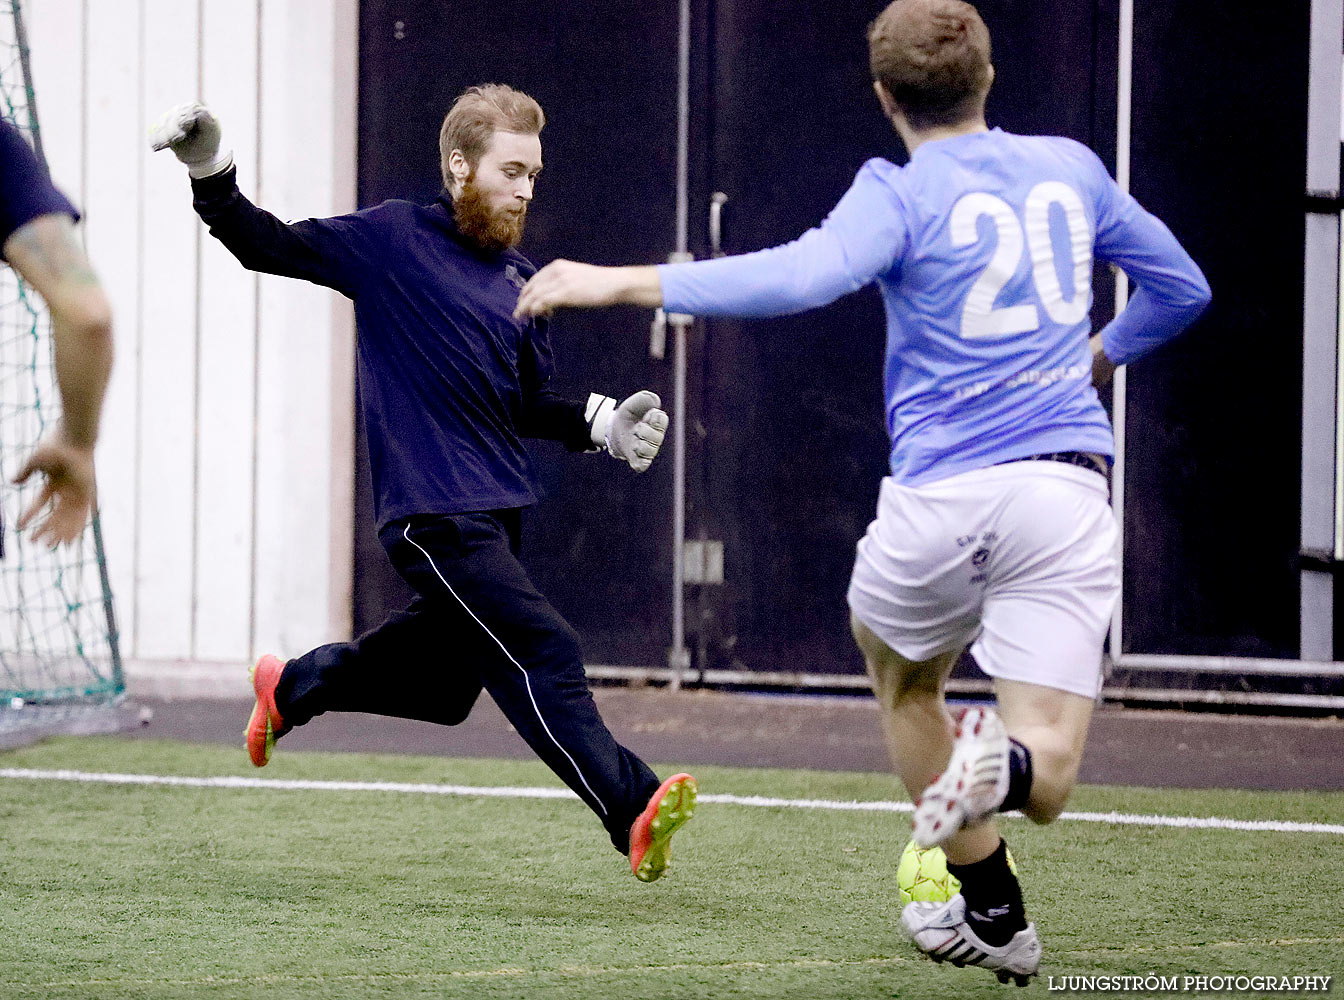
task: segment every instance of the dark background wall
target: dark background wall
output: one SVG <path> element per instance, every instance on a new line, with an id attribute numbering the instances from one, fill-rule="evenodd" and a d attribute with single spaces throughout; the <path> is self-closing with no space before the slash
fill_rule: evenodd
<path id="1" fill-rule="evenodd" d="M 1188 335 L 1130 371 L 1125 644 L 1128 651 L 1289 656 L 1296 654 L 1298 593 L 1292 562 L 1297 537 L 1302 221 L 1307 24 L 1305 10 L 1269 19 L 1242 19 L 1206 7 L 1139 0 L 1136 10 L 1133 189 L 1204 265 L 1215 290 L 1215 309 Z M 860 671 L 848 634 L 844 594 L 855 543 L 871 517 L 886 458 L 880 379 L 884 326 L 877 294 L 869 290 L 811 314 L 767 322 L 697 324 L 692 339 L 689 426 L 688 532 L 725 542 L 725 584 L 688 590 L 688 637 L 699 664 L 763 670 Z M 674 246 L 677 5 L 538 0 L 503 18 L 495 4 L 425 0 L 364 0 L 361 16 L 360 205 L 395 197 L 431 199 L 439 189 L 436 132 L 452 97 L 472 83 L 498 79 L 533 93 L 546 110 L 545 167 L 523 248 L 538 263 L 562 256 L 601 263 L 660 262 Z M 788 240 L 823 219 L 867 157 L 905 157 L 869 91 L 864 29 L 881 4 L 696 2 L 693 35 L 691 244 L 703 257 L 709 195 L 727 193 L 725 250 L 737 253 Z M 525 521 L 524 560 L 537 582 L 584 636 L 589 662 L 662 665 L 670 637 L 671 467 L 667 454 L 643 477 L 602 456 L 570 456 L 540 441 L 534 448 L 547 498 Z M 997 81 L 988 107 L 991 126 L 1081 139 L 1114 165 L 1117 0 L 1077 4 L 987 0 L 979 6 L 994 38 Z M 671 364 L 648 358 L 648 312 L 615 311 L 561 316 L 554 333 L 561 387 L 577 395 L 652 387 L 671 403 Z M 365 628 L 406 598 L 373 537 L 362 440 L 357 515 L 356 622 Z M 1113 287 L 1104 272 L 1097 275 L 1095 321 L 1108 319 Z"/>
<path id="2" fill-rule="evenodd" d="M 1125 595 L 1127 651 L 1256 656 L 1296 656 L 1299 639 L 1299 585 L 1295 565 L 1300 523 L 1301 376 L 1308 4 L 1283 5 L 1269 18 L 1248 18 L 1235 6 L 1145 2 L 1136 4 L 1132 192 L 1169 224 L 1205 270 L 1215 294 L 1210 312 L 1196 327 L 1132 369 L 1130 376 Z"/>
<path id="3" fill-rule="evenodd" d="M 519 87 L 536 97 L 549 116 L 543 136 L 544 165 L 522 250 L 539 263 L 562 255 L 599 262 L 661 259 L 673 247 L 674 237 L 677 6 L 610 1 L 529 5 L 530 16 L 503 15 L 498 4 L 419 1 L 362 4 L 359 196 L 361 207 L 395 196 L 431 201 L 441 188 L 437 139 L 442 118 L 455 97 L 468 85 L 496 81 Z M 552 442 L 531 442 L 546 498 L 524 522 L 524 560 L 537 582 L 586 639 L 590 662 L 663 663 L 670 592 L 670 463 L 660 461 L 642 477 L 603 455 L 570 455 Z M 669 366 L 648 361 L 648 313 L 629 310 L 560 317 L 551 327 L 561 390 L 583 398 L 593 389 L 618 397 L 648 386 L 670 399 Z M 410 595 L 393 573 L 372 531 L 366 454 L 361 440 L 357 445 L 356 628 L 369 627 Z"/>

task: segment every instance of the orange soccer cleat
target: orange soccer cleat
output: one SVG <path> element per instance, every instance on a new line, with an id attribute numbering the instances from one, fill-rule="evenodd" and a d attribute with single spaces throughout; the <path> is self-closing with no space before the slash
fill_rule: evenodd
<path id="1" fill-rule="evenodd" d="M 286 664 L 271 654 L 264 654 L 249 671 L 250 678 L 255 694 L 256 701 L 245 731 L 245 743 L 252 765 L 262 767 L 268 763 L 276 739 L 288 731 L 276 707 L 275 700 L 275 689 Z"/>
<path id="2" fill-rule="evenodd" d="M 632 870 L 638 880 L 651 883 L 662 877 L 670 867 L 669 844 L 672 835 L 692 817 L 697 793 L 697 782 L 689 773 L 678 773 L 662 783 L 631 827 L 629 856 Z"/>

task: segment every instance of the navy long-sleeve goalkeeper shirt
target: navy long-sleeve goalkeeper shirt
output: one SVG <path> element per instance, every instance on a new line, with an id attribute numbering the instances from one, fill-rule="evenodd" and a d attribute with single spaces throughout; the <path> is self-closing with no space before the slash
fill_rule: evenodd
<path id="1" fill-rule="evenodd" d="M 194 207 L 214 235 L 249 269 L 308 280 L 334 289 L 353 300 L 357 319 L 359 400 L 366 429 L 378 526 L 416 514 L 469 512 L 526 506 L 535 502 L 534 471 L 521 437 L 552 438 L 575 452 L 592 448 L 582 402 L 563 398 L 547 388 L 554 369 L 546 321 L 518 321 L 512 315 L 521 286 L 536 268 L 517 251 L 485 252 L 458 231 L 447 195 L 427 207 L 396 199 L 350 215 L 286 224 L 249 202 L 238 190 L 234 168 L 214 176 L 193 181 Z"/>

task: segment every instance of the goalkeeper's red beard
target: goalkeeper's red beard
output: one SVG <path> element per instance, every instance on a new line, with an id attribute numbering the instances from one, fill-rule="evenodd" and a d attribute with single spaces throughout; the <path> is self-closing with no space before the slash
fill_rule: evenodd
<path id="1" fill-rule="evenodd" d="M 496 208 L 491 206 L 488 195 L 475 181 L 474 175 L 463 182 L 462 189 L 453 202 L 455 220 L 461 232 L 484 249 L 497 252 L 516 246 L 521 240 L 524 230 L 527 207 L 526 202 L 515 208 Z"/>

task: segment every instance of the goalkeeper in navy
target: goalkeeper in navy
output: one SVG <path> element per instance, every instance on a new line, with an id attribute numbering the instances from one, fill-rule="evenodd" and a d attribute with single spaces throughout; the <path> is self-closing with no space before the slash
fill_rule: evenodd
<path id="1" fill-rule="evenodd" d="M 576 633 L 532 583 L 518 559 L 521 513 L 536 501 L 535 474 L 522 438 L 554 439 L 576 452 L 603 450 L 642 473 L 658 454 L 668 422 L 656 393 L 642 390 L 621 401 L 597 393 L 584 400 L 564 398 L 549 387 L 554 366 L 546 319 L 515 320 L 517 294 L 536 269 L 517 249 L 542 162 L 540 137 L 545 115 L 534 99 L 505 85 L 468 88 L 452 105 L 439 135 L 444 192 L 429 206 L 394 200 L 350 215 L 285 224 L 242 196 L 218 120 L 199 103 L 170 110 L 150 133 L 154 149 L 171 149 L 190 171 L 195 208 L 214 236 L 250 270 L 299 278 L 332 288 L 354 301 L 358 330 L 358 390 L 369 451 L 379 537 L 397 572 L 417 593 L 409 607 L 353 641 L 327 644 L 287 662 L 267 654 L 252 669 L 256 703 L 245 734 L 251 763 L 265 766 L 277 738 L 327 711 L 365 712 L 453 725 L 465 720 L 483 688 L 541 759 L 595 812 L 640 881 L 655 881 L 667 869 L 669 839 L 693 812 L 696 782 L 686 773 L 660 780 L 641 759 L 614 739 L 598 712 L 587 683 Z"/>

